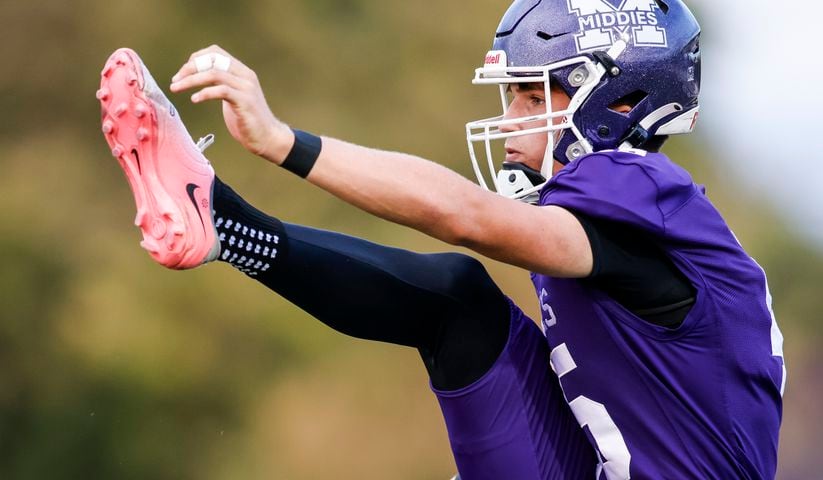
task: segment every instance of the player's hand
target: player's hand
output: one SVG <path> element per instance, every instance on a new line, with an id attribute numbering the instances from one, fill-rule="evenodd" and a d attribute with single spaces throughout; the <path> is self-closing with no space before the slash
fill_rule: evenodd
<path id="1" fill-rule="evenodd" d="M 199 88 L 190 98 L 195 103 L 218 99 L 222 101 L 223 118 L 230 134 L 248 150 L 277 164 L 281 163 L 288 153 L 294 141 L 294 136 L 289 127 L 274 116 L 267 103 L 255 72 L 218 46 L 214 45 L 191 54 L 189 59 L 172 78 L 171 91 L 176 93 Z"/>

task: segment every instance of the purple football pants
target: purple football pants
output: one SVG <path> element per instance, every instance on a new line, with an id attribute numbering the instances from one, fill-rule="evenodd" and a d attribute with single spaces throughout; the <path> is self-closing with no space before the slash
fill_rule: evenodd
<path id="1" fill-rule="evenodd" d="M 435 391 L 444 416 L 454 457 L 462 480 L 557 480 L 595 479 L 597 460 L 596 455 L 565 400 L 558 379 L 551 369 L 549 348 L 541 331 L 511 300 L 511 327 L 507 345 L 490 371 L 470 386 L 454 391 Z"/>

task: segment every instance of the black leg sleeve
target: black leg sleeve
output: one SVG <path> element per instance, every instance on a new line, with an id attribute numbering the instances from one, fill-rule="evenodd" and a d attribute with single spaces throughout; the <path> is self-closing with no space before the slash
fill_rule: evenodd
<path id="1" fill-rule="evenodd" d="M 447 390 L 461 388 L 480 378 L 492 365 L 504 347 L 508 337 L 510 314 L 508 301 L 478 261 L 468 256 L 453 253 L 421 254 L 383 246 L 345 235 L 297 225 L 284 224 L 250 206 L 228 187 L 218 182 L 215 191 L 216 222 L 223 247 L 222 260 L 229 262 L 335 330 L 359 338 L 410 346 L 419 350 L 435 387 Z M 266 244 L 265 238 L 275 239 L 276 243 Z"/>

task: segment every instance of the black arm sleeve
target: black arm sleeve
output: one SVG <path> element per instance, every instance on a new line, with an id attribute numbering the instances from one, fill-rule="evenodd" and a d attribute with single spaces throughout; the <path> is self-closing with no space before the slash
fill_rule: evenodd
<path id="1" fill-rule="evenodd" d="M 594 262 L 592 274 L 585 280 L 601 290 L 639 317 L 651 323 L 671 328 L 679 326 L 688 314 L 695 299 L 696 291 L 689 281 L 655 243 L 645 235 L 619 224 L 591 218 L 573 211 L 583 227 L 590 241 Z"/>

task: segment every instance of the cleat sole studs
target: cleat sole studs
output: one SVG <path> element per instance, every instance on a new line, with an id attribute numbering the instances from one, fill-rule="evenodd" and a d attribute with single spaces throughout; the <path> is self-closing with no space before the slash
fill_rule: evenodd
<path id="1" fill-rule="evenodd" d="M 143 105 L 137 105 L 135 108 L 134 114 L 137 118 L 141 118 L 144 117 L 147 111 L 145 106 Z"/>
<path id="2" fill-rule="evenodd" d="M 136 214 L 134 221 L 134 225 L 138 227 L 142 226 L 144 222 L 147 215 L 147 213 L 145 209 L 140 209 Z"/>
<path id="3" fill-rule="evenodd" d="M 159 240 L 164 238 L 166 234 L 167 230 L 165 222 L 158 218 L 154 218 L 152 222 L 151 227 L 151 234 L 154 238 Z"/>
<path id="4" fill-rule="evenodd" d="M 127 110 L 128 108 L 128 104 L 126 103 L 121 103 L 115 108 L 114 113 L 115 116 L 118 117 L 122 116 Z"/>
<path id="5" fill-rule="evenodd" d="M 137 138 L 139 141 L 143 141 L 147 140 L 149 136 L 149 132 L 144 128 L 139 128 L 136 134 Z"/>
<path id="6" fill-rule="evenodd" d="M 157 255 L 159 253 L 157 249 L 152 245 L 150 245 L 148 241 L 144 240 L 140 242 L 140 246 L 145 250 L 151 254 L 153 255 Z"/>
<path id="7" fill-rule="evenodd" d="M 102 131 L 106 134 L 109 134 L 113 132 L 114 128 L 114 126 L 112 122 L 108 121 L 105 121 L 102 127 Z"/>
<path id="8" fill-rule="evenodd" d="M 99 100 L 103 101 L 107 100 L 110 94 L 109 90 L 105 88 L 100 88 L 96 93 L 96 98 Z"/>
<path id="9" fill-rule="evenodd" d="M 123 153 L 123 151 L 120 147 L 116 147 L 112 149 L 112 155 L 116 157 L 120 157 Z"/>

